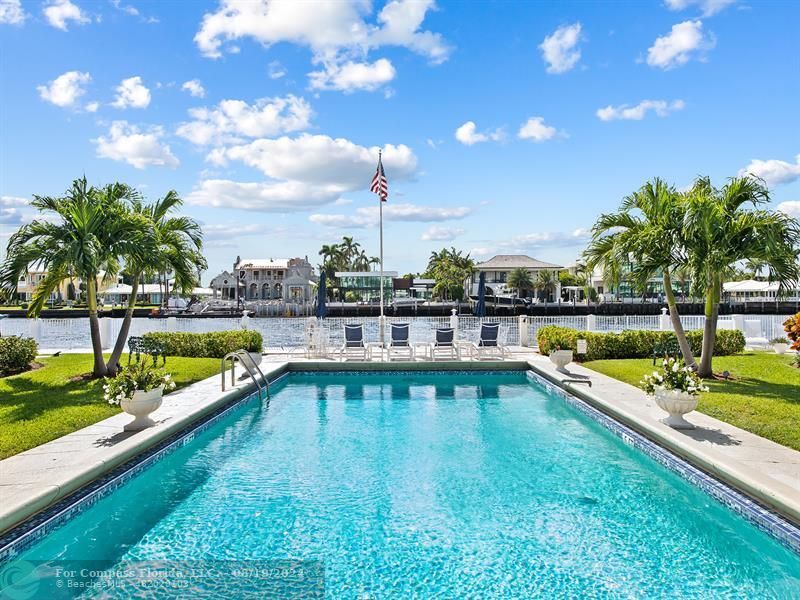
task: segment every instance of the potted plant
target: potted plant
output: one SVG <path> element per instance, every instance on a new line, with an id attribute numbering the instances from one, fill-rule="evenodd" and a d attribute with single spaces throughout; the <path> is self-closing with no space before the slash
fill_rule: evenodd
<path id="1" fill-rule="evenodd" d="M 685 420 L 684 415 L 696 409 L 699 393 L 708 391 L 707 387 L 703 385 L 697 374 L 691 367 L 687 367 L 681 360 L 674 358 L 667 358 L 663 361 L 661 371 L 656 371 L 644 377 L 640 385 L 647 394 L 654 397 L 657 405 L 670 415 L 661 421 L 674 429 L 694 429 L 694 425 Z"/>
<path id="2" fill-rule="evenodd" d="M 800 367 L 800 314 L 799 312 L 785 321 L 783 325 L 788 338 L 791 342 L 790 349 L 796 351 L 795 362 L 794 360 L 795 366 Z"/>
<path id="3" fill-rule="evenodd" d="M 770 342 L 776 354 L 781 355 L 785 354 L 789 348 L 789 342 L 787 338 L 783 336 L 774 337 Z"/>
<path id="4" fill-rule="evenodd" d="M 567 372 L 565 368 L 573 359 L 573 351 L 570 349 L 561 349 L 561 345 L 557 345 L 555 350 L 551 351 L 549 354 L 550 361 L 555 365 L 558 372 Z"/>
<path id="5" fill-rule="evenodd" d="M 174 389 L 175 385 L 169 373 L 146 360 L 142 360 L 121 370 L 116 377 L 107 382 L 104 387 L 104 398 L 111 404 L 118 404 L 124 412 L 136 418 L 124 426 L 124 431 L 138 431 L 156 424 L 149 415 L 161 406 L 163 391 Z"/>

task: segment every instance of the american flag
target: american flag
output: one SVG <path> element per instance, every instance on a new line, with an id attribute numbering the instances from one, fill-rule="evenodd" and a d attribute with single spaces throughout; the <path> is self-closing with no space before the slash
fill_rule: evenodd
<path id="1" fill-rule="evenodd" d="M 381 201 L 385 202 L 388 197 L 388 184 L 383 167 L 380 150 L 379 152 L 379 159 L 375 175 L 374 176 L 370 187 L 370 191 L 377 194 L 380 198 Z"/>

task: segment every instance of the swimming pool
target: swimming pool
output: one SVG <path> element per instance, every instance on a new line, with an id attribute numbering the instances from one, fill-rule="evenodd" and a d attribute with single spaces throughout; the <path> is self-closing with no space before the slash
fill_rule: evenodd
<path id="1" fill-rule="evenodd" d="M 287 375 L 275 386 L 270 404 L 253 398 L 51 532 L 0 571 L 0 582 L 10 581 L 9 569 L 25 564 L 36 567 L 35 597 L 111 596 L 128 597 L 153 585 L 136 566 L 167 574 L 186 584 L 193 598 L 236 589 L 240 598 L 273 584 L 284 595 L 339 597 L 528 597 L 534 595 L 636 597 L 800 597 L 800 557 L 697 488 L 631 446 L 522 373 L 300 373 Z"/>

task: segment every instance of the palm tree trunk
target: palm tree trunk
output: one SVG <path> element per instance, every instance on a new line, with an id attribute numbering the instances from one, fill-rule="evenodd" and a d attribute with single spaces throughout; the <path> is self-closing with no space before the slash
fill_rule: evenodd
<path id="1" fill-rule="evenodd" d="M 671 322 L 677 338 L 678 343 L 686 365 L 691 366 L 695 366 L 695 361 L 683 327 L 680 318 L 671 282 L 671 276 L 668 268 L 663 269 L 663 281 Z"/>
<path id="2" fill-rule="evenodd" d="M 136 303 L 137 293 L 138 289 L 139 275 L 132 279 L 132 289 L 129 297 L 127 309 L 111 355 L 107 364 L 108 375 L 115 376 L 118 370 L 120 358 L 129 334 L 130 326 Z"/>
<path id="3" fill-rule="evenodd" d="M 718 312 L 719 310 L 720 282 L 718 275 L 712 275 L 710 284 L 706 292 L 705 315 L 706 318 L 702 343 L 702 349 L 700 365 L 698 371 L 700 377 L 708 378 L 713 375 L 712 364 L 713 353 L 716 334 Z"/>
<path id="4" fill-rule="evenodd" d="M 94 361 L 93 370 L 93 377 L 97 378 L 103 377 L 107 374 L 107 370 L 103 355 L 97 307 L 96 288 L 97 283 L 93 276 L 89 276 L 87 283 L 87 300 L 89 315 L 90 333 L 92 345 Z"/>

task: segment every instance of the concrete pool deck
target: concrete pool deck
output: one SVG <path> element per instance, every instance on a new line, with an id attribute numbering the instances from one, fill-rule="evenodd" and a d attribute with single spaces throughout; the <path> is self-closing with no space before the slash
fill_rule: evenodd
<path id="1" fill-rule="evenodd" d="M 286 354 L 276 349 L 264 356 L 261 369 L 271 379 L 289 370 L 452 370 L 476 368 L 509 369 L 529 368 L 697 466 L 778 511 L 796 524 L 800 524 L 800 453 L 697 412 L 687 417 L 698 429 L 678 432 L 659 422 L 665 414 L 641 390 L 573 363 L 568 366 L 569 374 L 558 373 L 548 359 L 527 348 L 515 347 L 507 361 L 385 362 L 346 362 L 303 358 L 296 353 Z M 121 427 L 133 417 L 122 413 L 37 447 L 0 461 L 0 532 L 6 531 L 181 430 L 216 409 L 253 391 L 252 382 L 241 382 L 224 393 L 220 391 L 220 377 L 217 375 L 165 396 L 162 406 L 153 415 L 157 425 L 141 432 L 123 432 Z M 569 378 L 592 381 L 592 385 L 563 383 Z"/>

